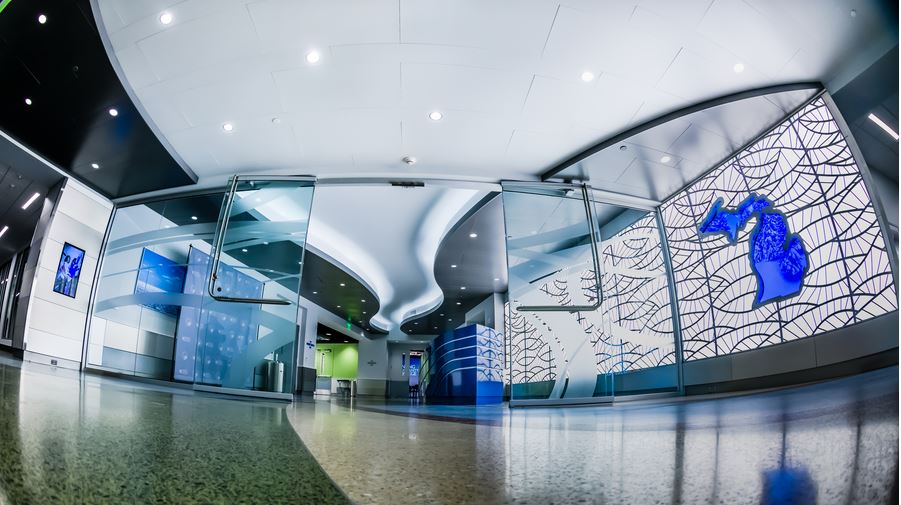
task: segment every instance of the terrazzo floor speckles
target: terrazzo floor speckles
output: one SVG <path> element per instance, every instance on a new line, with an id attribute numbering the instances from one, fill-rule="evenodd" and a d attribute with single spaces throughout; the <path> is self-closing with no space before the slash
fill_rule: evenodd
<path id="1" fill-rule="evenodd" d="M 331 482 L 300 441 L 285 418 L 285 405 L 235 400 L 179 392 L 26 364 L 0 358 L 0 503 L 228 503 L 349 503 L 345 495 Z"/>
<path id="2" fill-rule="evenodd" d="M 849 378 L 800 387 L 745 395 L 655 400 L 600 407 L 523 409 L 414 406 L 370 400 L 307 400 L 288 407 L 288 417 L 308 448 L 340 487 L 359 504 L 452 503 L 528 503 L 551 504 L 588 503 L 677 503 L 770 504 L 891 503 L 898 493 L 898 367 L 894 367 Z"/>

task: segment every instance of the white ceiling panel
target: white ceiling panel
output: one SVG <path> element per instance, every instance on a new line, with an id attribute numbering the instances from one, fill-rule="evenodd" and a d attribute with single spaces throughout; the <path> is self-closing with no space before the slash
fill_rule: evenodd
<path id="1" fill-rule="evenodd" d="M 201 179 L 233 169 L 296 170 L 325 177 L 364 173 L 374 175 L 411 174 L 475 177 L 491 180 L 536 176 L 594 144 L 662 114 L 728 93 L 799 80 L 829 82 L 855 61 L 848 55 L 874 53 L 898 32 L 886 19 L 879 0 L 800 0 L 791 2 L 764 0 L 640 0 L 608 2 L 589 0 L 346 0 L 200 0 L 162 1 L 97 0 L 100 25 L 121 67 L 123 82 L 135 91 L 149 119 Z M 729 140 L 746 135 L 743 125 L 719 121 L 714 111 L 694 137 L 682 137 L 679 142 L 700 146 L 719 146 L 715 134 Z M 756 119 L 778 113 L 780 106 L 764 104 L 746 112 Z M 311 47 L 320 50 L 322 59 L 311 66 L 304 59 Z M 439 124 L 426 119 L 431 110 L 440 110 L 445 117 Z M 407 154 L 420 159 L 413 169 L 399 162 Z M 235 123 L 237 131 L 226 135 L 220 127 L 225 120 Z M 165 10 L 173 15 L 173 23 L 163 26 L 158 17 Z M 668 134 L 645 145 L 661 151 Z M 596 74 L 589 83 L 579 78 L 586 69 Z M 739 61 L 746 67 L 740 74 L 732 70 Z"/>

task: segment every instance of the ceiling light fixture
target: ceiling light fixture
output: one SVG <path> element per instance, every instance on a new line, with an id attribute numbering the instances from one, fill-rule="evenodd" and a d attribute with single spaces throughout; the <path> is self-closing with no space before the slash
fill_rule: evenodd
<path id="1" fill-rule="evenodd" d="M 461 302 L 456 302 L 456 305 L 459 305 L 457 306 L 461 305 Z"/>
<path id="2" fill-rule="evenodd" d="M 173 15 L 169 12 L 164 12 L 159 16 L 159 21 L 164 25 L 170 25 L 173 20 Z"/>
<path id="3" fill-rule="evenodd" d="M 741 73 L 745 70 L 745 66 L 743 63 L 739 62 L 733 65 L 733 71 L 736 73 Z"/>
<path id="4" fill-rule="evenodd" d="M 119 116 L 117 115 L 119 114 L 116 108 L 110 108 L 108 111 L 109 115 L 113 117 Z"/>
<path id="5" fill-rule="evenodd" d="M 405 164 L 410 165 L 414 165 L 417 161 L 418 160 L 414 157 L 410 156 L 405 156 L 402 160 Z"/>
<path id="6" fill-rule="evenodd" d="M 248 251 L 248 249 L 244 248 L 242 248 L 242 252 L 245 253 L 249 252 Z"/>
<path id="7" fill-rule="evenodd" d="M 664 163 L 668 163 L 672 160 L 671 156 L 667 155 L 665 155 L 660 158 L 660 162 L 666 164 Z"/>
<path id="8" fill-rule="evenodd" d="M 899 141 L 899 134 L 895 131 L 887 124 L 880 119 L 879 117 L 872 113 L 871 112 L 868 116 L 869 119 L 876 124 L 891 136 L 894 140 Z"/>
<path id="9" fill-rule="evenodd" d="M 500 281 L 500 278 L 494 278 L 494 281 Z"/>
<path id="10" fill-rule="evenodd" d="M 2 238 L 4 234 L 8 231 L 9 227 L 8 226 L 4 226 L 1 230 L 0 228 L 0 238 Z"/>
<path id="11" fill-rule="evenodd" d="M 341 282 L 343 283 L 339 283 L 340 288 L 341 287 L 345 287 L 345 283 Z"/>
<path id="12" fill-rule="evenodd" d="M 37 19 L 39 23 L 43 25 L 44 24 L 47 22 L 47 16 L 43 14 L 40 14 Z"/>
<path id="13" fill-rule="evenodd" d="M 361 299 L 361 302 L 364 303 L 367 301 L 365 299 Z"/>
<path id="14" fill-rule="evenodd" d="M 36 192 L 25 202 L 21 208 L 23 209 L 21 210 L 26 210 L 40 195 L 41 194 Z"/>
<path id="15" fill-rule="evenodd" d="M 337 305 L 337 308 L 341 308 L 341 305 Z"/>
<path id="16" fill-rule="evenodd" d="M 231 122 L 227 122 L 222 124 L 222 130 L 228 133 L 228 132 L 232 132 L 234 130 L 234 126 Z"/>
<path id="17" fill-rule="evenodd" d="M 477 238 L 478 236 L 478 234 L 474 232 L 472 233 L 470 233 L 469 236 L 471 238 Z"/>
<path id="18" fill-rule="evenodd" d="M 461 286 L 460 288 L 461 290 L 465 290 L 468 289 L 464 286 Z"/>
<path id="19" fill-rule="evenodd" d="M 589 71 L 584 71 L 581 75 L 581 80 L 584 82 L 590 82 L 594 80 L 595 78 L 595 74 Z"/>
<path id="20" fill-rule="evenodd" d="M 319 293 L 317 291 L 313 291 L 313 292 L 311 293 L 315 295 Z"/>
<path id="21" fill-rule="evenodd" d="M 451 268 L 457 268 L 457 265 L 455 264 L 450 265 Z"/>
<path id="22" fill-rule="evenodd" d="M 198 220 L 198 217 L 196 216 L 191 216 L 191 220 L 196 221 Z"/>
<path id="23" fill-rule="evenodd" d="M 443 118 L 443 114 L 439 111 L 433 111 L 429 114 L 429 118 L 433 121 L 439 121 Z"/>
<path id="24" fill-rule="evenodd" d="M 96 170 L 100 168 L 100 165 L 97 163 L 93 163 L 92 162 L 91 167 Z"/>
<path id="25" fill-rule="evenodd" d="M 30 106 L 33 103 L 31 99 L 27 97 L 26 97 L 24 101 L 25 101 L 25 104 Z"/>
<path id="26" fill-rule="evenodd" d="M 306 61 L 310 64 L 315 64 L 319 62 L 321 58 L 321 53 L 317 50 L 312 50 L 307 53 L 305 57 Z"/>

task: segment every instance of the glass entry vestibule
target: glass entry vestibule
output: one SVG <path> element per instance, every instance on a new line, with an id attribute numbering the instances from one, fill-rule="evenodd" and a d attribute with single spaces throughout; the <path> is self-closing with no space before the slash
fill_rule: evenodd
<path id="1" fill-rule="evenodd" d="M 145 377 L 193 384 L 195 389 L 289 398 L 293 392 L 298 335 L 298 307 L 303 259 L 315 182 L 311 177 L 234 177 L 227 191 L 155 201 L 118 208 L 111 223 L 94 300 L 86 348 L 86 367 Z"/>

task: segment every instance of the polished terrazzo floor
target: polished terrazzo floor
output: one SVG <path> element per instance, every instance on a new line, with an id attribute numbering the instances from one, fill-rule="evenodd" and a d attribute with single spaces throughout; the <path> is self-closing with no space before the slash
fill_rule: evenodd
<path id="1" fill-rule="evenodd" d="M 357 503 L 474 503 L 525 503 L 558 504 L 581 503 L 865 504 L 898 503 L 898 367 L 894 367 L 848 378 L 794 388 L 740 395 L 668 399 L 625 403 L 605 407 L 508 409 L 503 406 L 477 408 L 411 405 L 407 403 L 354 400 L 305 400 L 288 407 L 288 417 L 312 453 L 341 488 Z"/>
<path id="2" fill-rule="evenodd" d="M 0 504 L 122 503 L 348 503 L 347 497 L 335 486 L 299 440 L 286 418 L 285 405 L 228 399 L 66 371 L 39 365 L 26 364 L 4 357 L 0 359 Z"/>

